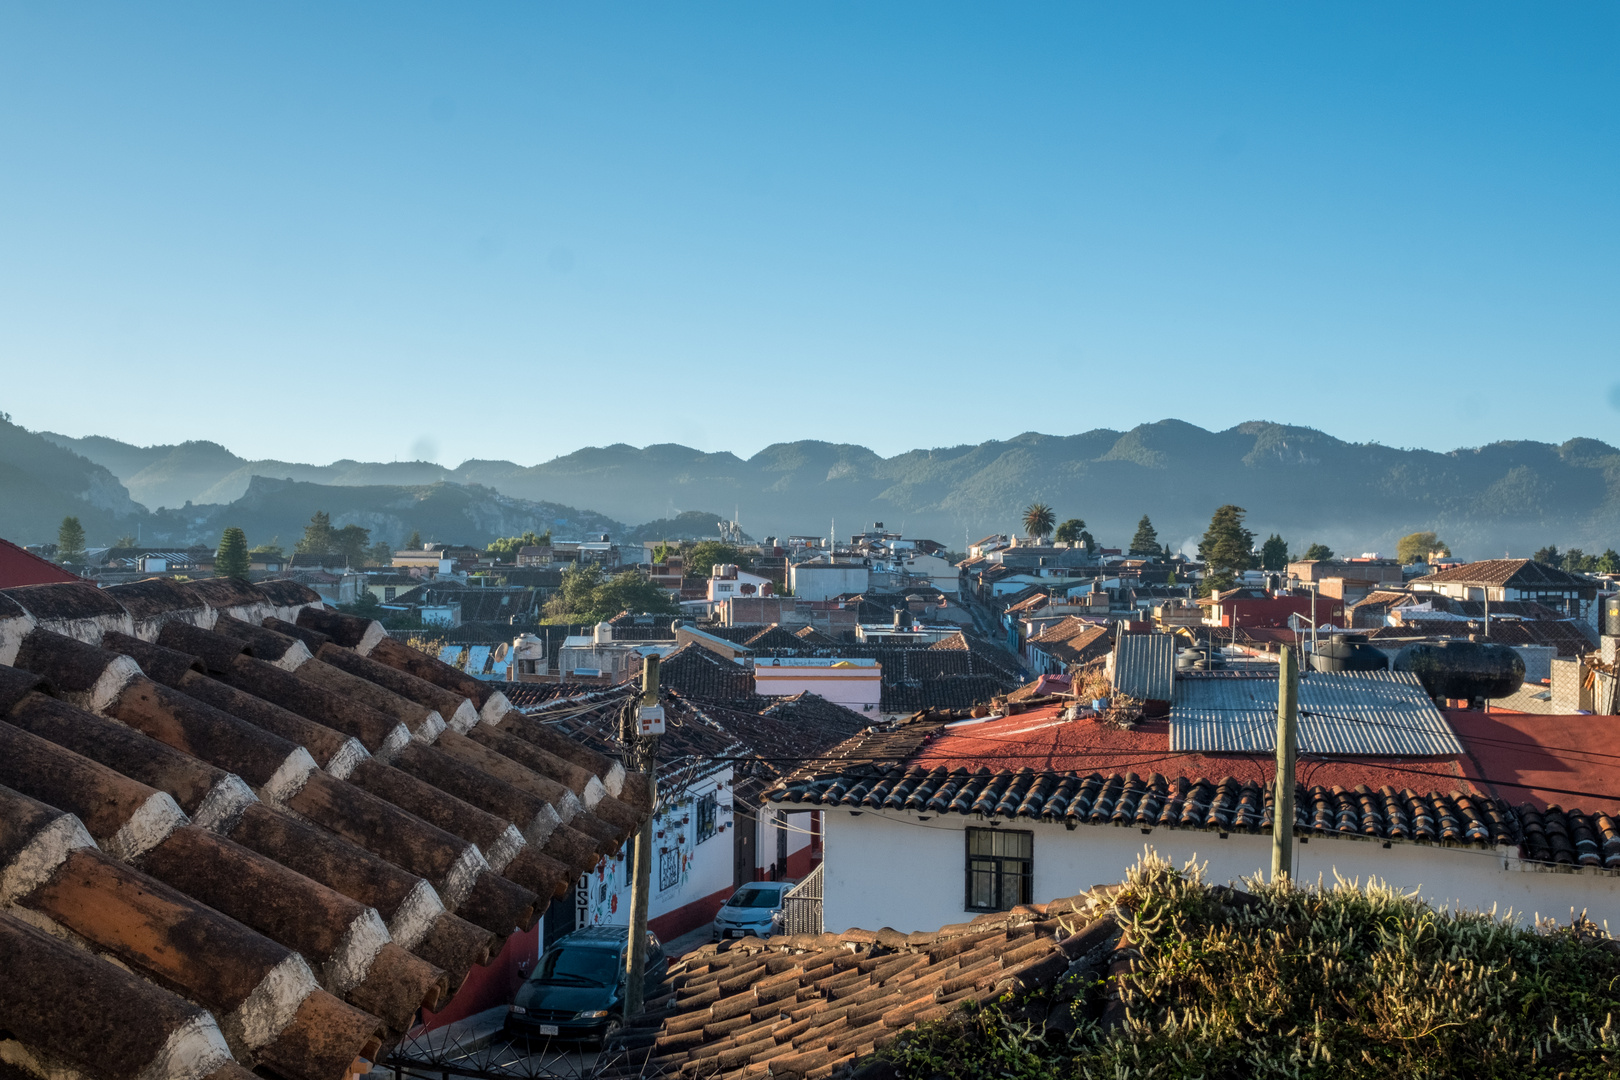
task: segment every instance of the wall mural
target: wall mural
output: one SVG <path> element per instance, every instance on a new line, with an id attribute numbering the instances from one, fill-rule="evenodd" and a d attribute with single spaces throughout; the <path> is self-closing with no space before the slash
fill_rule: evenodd
<path id="1" fill-rule="evenodd" d="M 660 903 L 661 895 L 684 886 L 689 880 L 697 841 L 696 800 L 689 790 L 662 806 L 654 816 L 653 831 L 654 871 L 651 878 L 651 909 L 656 913 L 667 911 L 670 905 Z M 629 844 L 619 852 L 601 859 L 594 870 L 585 876 L 576 895 L 579 926 L 624 923 L 628 917 L 630 889 L 630 869 Z M 727 826 L 722 823 L 717 831 L 724 832 Z"/>

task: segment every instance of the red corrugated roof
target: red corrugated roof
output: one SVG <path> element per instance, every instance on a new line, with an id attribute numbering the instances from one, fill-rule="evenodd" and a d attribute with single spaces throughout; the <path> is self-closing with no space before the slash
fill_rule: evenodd
<path id="1" fill-rule="evenodd" d="M 1054 705 L 1007 717 L 952 727 L 926 743 L 903 764 L 926 768 L 1009 771 L 1027 768 L 1037 773 L 1160 773 L 1172 777 L 1217 779 L 1228 776 L 1252 783 L 1269 783 L 1275 769 L 1272 755 L 1173 753 L 1169 748 L 1169 721 L 1147 721 L 1130 730 L 1113 729 L 1087 717 L 1067 722 L 1059 718 L 1064 706 Z M 1301 756 L 1297 780 L 1307 785 L 1409 789 L 1420 791 L 1462 789 L 1465 772 L 1454 757 L 1405 759 L 1337 757 L 1330 761 Z"/>
<path id="2" fill-rule="evenodd" d="M 8 541 L 0 538 L 0 589 L 31 585 L 78 582 L 82 579 L 59 566 L 35 555 Z"/>

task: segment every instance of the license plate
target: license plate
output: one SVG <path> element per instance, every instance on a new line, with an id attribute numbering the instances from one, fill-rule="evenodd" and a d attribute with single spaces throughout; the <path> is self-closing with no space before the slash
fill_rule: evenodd
<path id="1" fill-rule="evenodd" d="M 538 1026 L 538 1032 L 542 1035 L 555 1036 L 559 1033 L 557 1025 L 542 1024 Z"/>

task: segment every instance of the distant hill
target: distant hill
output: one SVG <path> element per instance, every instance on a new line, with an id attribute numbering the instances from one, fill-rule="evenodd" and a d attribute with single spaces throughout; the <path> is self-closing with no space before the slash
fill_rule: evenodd
<path id="1" fill-rule="evenodd" d="M 135 503 L 113 472 L 16 425 L 0 414 L 0 535 L 23 543 L 54 542 L 62 517 L 77 516 L 93 541 L 109 542 L 126 532 L 135 532 L 135 522 L 145 516 L 145 509 Z"/>
<path id="2" fill-rule="evenodd" d="M 148 535 L 179 543 L 187 541 L 214 543 L 226 526 L 242 527 L 253 545 L 277 539 L 289 550 L 302 534 L 303 526 L 317 509 L 329 512 L 336 527 L 354 524 L 371 530 L 372 541 L 400 547 L 414 530 L 427 542 L 469 543 L 481 546 L 496 538 L 551 529 L 558 537 L 576 537 L 602 533 L 618 536 L 628 532 L 626 525 L 603 515 L 553 503 L 512 498 L 486 488 L 457 484 L 336 486 L 254 476 L 241 498 L 227 505 L 210 505 L 163 511 L 151 515 Z"/>
<path id="3" fill-rule="evenodd" d="M 656 532 L 683 523 L 707 536 L 718 516 L 681 510 L 682 506 L 735 507 L 750 534 L 825 534 L 835 519 L 841 535 L 876 521 L 955 546 L 991 531 L 1015 530 L 1024 506 L 1037 499 L 1054 505 L 1059 518 L 1081 517 L 1103 543 L 1124 544 L 1142 513 L 1150 514 L 1163 540 L 1178 547 L 1202 534 L 1215 507 L 1230 501 L 1245 506 L 1256 533 L 1280 532 L 1298 551 L 1318 540 L 1342 552 L 1391 551 L 1399 535 L 1434 528 L 1465 558 L 1526 552 L 1545 543 L 1596 549 L 1620 545 L 1620 449 L 1593 439 L 1562 443 L 1506 442 L 1445 453 L 1344 442 L 1314 429 L 1257 421 L 1216 432 L 1171 419 L 1123 431 L 1100 429 L 1067 437 L 1030 433 L 1006 440 L 910 451 L 887 459 L 862 446 L 809 441 L 773 445 L 748 458 L 672 445 L 589 447 L 531 467 L 500 460 L 470 460 L 451 470 L 426 462 L 311 465 L 245 460 L 210 442 L 140 449 L 107 439 L 47 438 L 104 467 L 147 507 L 232 503 L 251 494 L 254 476 L 293 480 L 299 498 L 320 496 L 333 514 L 373 515 L 405 525 L 414 491 L 462 488 L 474 493 L 462 514 L 474 523 L 509 519 L 489 499 L 499 496 L 562 509 L 592 507 L 601 520 L 646 521 Z M 365 508 L 340 493 L 357 487 L 377 491 Z M 380 510 L 384 488 L 393 489 L 394 510 Z"/>

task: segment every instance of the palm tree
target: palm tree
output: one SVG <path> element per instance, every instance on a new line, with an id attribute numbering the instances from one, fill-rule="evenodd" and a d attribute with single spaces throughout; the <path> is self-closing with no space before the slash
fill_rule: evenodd
<path id="1" fill-rule="evenodd" d="M 1023 525 L 1030 539 L 1040 540 L 1052 533 L 1055 523 L 1055 513 L 1049 505 L 1041 502 L 1035 502 L 1026 509 L 1023 519 Z"/>

